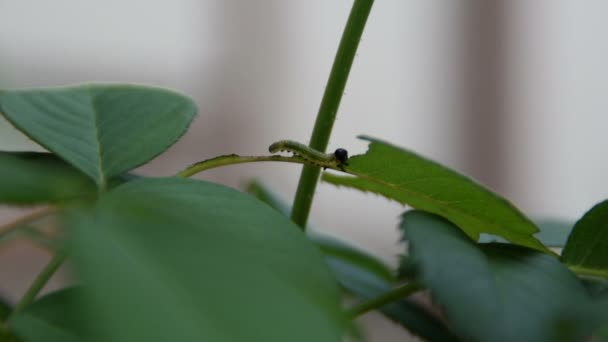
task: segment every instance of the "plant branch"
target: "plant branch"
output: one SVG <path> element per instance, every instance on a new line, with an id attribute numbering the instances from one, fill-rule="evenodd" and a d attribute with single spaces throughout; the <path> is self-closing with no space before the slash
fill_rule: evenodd
<path id="1" fill-rule="evenodd" d="M 326 150 L 336 116 L 350 71 L 365 25 L 374 0 L 355 0 L 342 36 L 333 64 L 317 116 L 311 137 L 309 147 L 322 152 Z M 320 167 L 307 165 L 303 167 L 294 201 L 291 219 L 303 229 L 305 229 L 315 191 L 320 173 Z"/>
<path id="2" fill-rule="evenodd" d="M 347 310 L 347 316 L 353 319 L 370 311 L 381 308 L 386 305 L 410 295 L 421 290 L 422 288 L 418 283 L 410 282 L 383 293 L 376 297 L 358 304 Z"/>
<path id="3" fill-rule="evenodd" d="M 16 305 L 12 312 L 9 316 L 9 318 L 21 311 L 33 302 L 39 293 L 48 281 L 59 268 L 65 259 L 66 259 L 67 255 L 64 251 L 58 251 L 52 258 L 40 273 L 36 277 L 26 292 Z"/>
<path id="4" fill-rule="evenodd" d="M 314 160 L 305 159 L 298 156 L 291 156 L 289 157 L 277 155 L 269 156 L 241 156 L 234 154 L 224 155 L 198 162 L 191 165 L 176 174 L 177 177 L 189 177 L 209 169 L 235 164 L 270 161 L 296 163 L 307 165 L 311 165 L 316 164 Z M 327 168 L 342 171 L 341 169 L 331 166 L 327 166 Z"/>
<path id="5" fill-rule="evenodd" d="M 56 212 L 56 208 L 45 208 L 45 209 L 34 212 L 24 216 L 18 219 L 0 227 L 0 242 L 7 240 L 18 231 L 22 229 L 28 228 L 33 223 L 38 220 L 46 217 L 51 215 Z"/>

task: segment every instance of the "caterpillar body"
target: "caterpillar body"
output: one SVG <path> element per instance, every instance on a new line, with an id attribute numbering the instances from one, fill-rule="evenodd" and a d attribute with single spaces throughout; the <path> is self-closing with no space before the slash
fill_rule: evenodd
<path id="1" fill-rule="evenodd" d="M 289 140 L 282 140 L 274 143 L 269 146 L 269 152 L 274 153 L 281 151 L 285 151 L 293 153 L 295 155 L 299 156 L 315 165 L 326 168 L 329 167 L 337 167 L 343 170 L 343 167 L 347 165 L 348 153 L 345 149 L 339 148 L 332 153 L 326 154 L 311 148 L 303 144 Z"/>

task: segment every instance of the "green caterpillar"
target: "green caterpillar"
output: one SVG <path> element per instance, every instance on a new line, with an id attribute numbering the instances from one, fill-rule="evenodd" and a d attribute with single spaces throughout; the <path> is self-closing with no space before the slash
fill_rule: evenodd
<path id="1" fill-rule="evenodd" d="M 280 151 L 287 151 L 299 156 L 306 160 L 307 160 L 318 166 L 326 168 L 329 167 L 333 168 L 337 167 L 344 171 L 343 167 L 349 165 L 347 164 L 348 156 L 348 152 L 342 148 L 337 149 L 332 153 L 327 154 L 313 149 L 303 144 L 289 140 L 282 140 L 274 143 L 269 146 L 269 151 L 272 153 L 276 153 Z"/>

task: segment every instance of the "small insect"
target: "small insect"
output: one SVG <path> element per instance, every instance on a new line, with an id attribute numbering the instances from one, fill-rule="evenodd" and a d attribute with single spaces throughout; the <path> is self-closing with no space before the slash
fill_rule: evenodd
<path id="1" fill-rule="evenodd" d="M 341 148 L 336 149 L 334 153 L 327 154 L 313 149 L 303 144 L 289 140 L 281 140 L 270 145 L 269 150 L 272 154 L 281 151 L 287 151 L 299 156 L 309 161 L 318 166 L 325 168 L 330 167 L 334 168 L 337 167 L 344 171 L 344 166 L 347 166 L 348 153 L 345 149 Z"/>

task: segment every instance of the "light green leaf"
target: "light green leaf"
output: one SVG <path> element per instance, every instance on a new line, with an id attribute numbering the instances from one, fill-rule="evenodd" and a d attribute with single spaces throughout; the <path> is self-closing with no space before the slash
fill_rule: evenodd
<path id="1" fill-rule="evenodd" d="M 84 329 L 84 322 L 79 314 L 75 309 L 77 309 L 76 302 L 80 294 L 80 290 L 76 288 L 68 288 L 46 295 L 30 305 L 24 310 L 11 317 L 8 323 L 10 330 L 24 342 L 78 342 L 88 340 L 85 336 Z"/>
<path id="2" fill-rule="evenodd" d="M 30 204 L 63 202 L 79 198 L 96 196 L 97 190 L 94 182 L 84 174 L 54 155 L 47 153 L 24 152 L 20 153 L 0 152 L 0 203 L 15 204 L 21 205 Z"/>
<path id="3" fill-rule="evenodd" d="M 430 288 L 432 295 L 443 308 L 456 333 L 464 340 L 479 341 L 533 341 L 538 342 L 579 341 L 590 336 L 594 329 L 605 321 L 606 309 L 593 302 L 583 286 L 573 274 L 553 256 L 513 245 L 503 244 L 478 245 L 447 220 L 435 215 L 418 211 L 405 213 L 401 227 L 409 244 L 410 257 L 418 264 L 420 281 Z"/>
<path id="4" fill-rule="evenodd" d="M 177 140 L 186 130 L 196 111 L 196 107 L 191 100 L 176 93 L 165 90 L 140 86 L 116 85 L 88 85 L 79 87 L 0 92 L 0 111 L 12 124 L 38 143 L 59 156 L 92 178 L 100 188 L 105 188 L 108 179 L 121 174 L 146 162 L 162 152 Z"/>
<path id="5" fill-rule="evenodd" d="M 330 268 L 336 279 L 344 289 L 357 298 L 364 300 L 368 300 L 392 289 L 397 283 L 394 272 L 385 264 L 366 252 L 341 240 L 318 233 L 313 233 L 309 228 L 308 233 L 309 238 L 317 244 L 323 253 Z M 443 323 L 431 314 L 422 306 L 410 300 L 402 299 L 380 309 L 381 313 L 414 334 L 428 341 L 448 342 L 457 340 Z M 288 218 L 290 211 L 286 203 L 259 181 L 253 181 L 246 187 L 249 192 Z"/>
<path id="6" fill-rule="evenodd" d="M 72 222 L 75 271 L 87 286 L 89 316 L 103 331 L 103 340 L 118 342 L 130 341 L 340 341 L 345 324 L 339 300 L 339 291 L 319 251 L 292 222 L 250 196 L 216 184 L 186 179 L 167 178 L 132 181 L 103 196 L 91 213 L 76 214 Z"/>
<path id="7" fill-rule="evenodd" d="M 479 238 L 480 232 L 500 236 L 513 243 L 547 252 L 547 248 L 531 235 L 538 231 L 534 223 L 509 202 L 503 198 L 466 177 L 450 169 L 411 152 L 370 137 L 362 136 L 359 138 L 370 141 L 369 149 L 366 154 L 353 156 L 349 160 L 345 171 L 357 177 L 347 176 L 339 176 L 324 172 L 323 180 L 333 184 L 376 193 L 410 206 L 437 214 L 450 220 L 463 230 L 466 234 L 475 240 Z"/>
<path id="8" fill-rule="evenodd" d="M 562 259 L 572 269 L 578 273 L 594 276 L 599 276 L 608 278 L 608 201 L 604 201 L 596 205 L 583 216 L 575 225 L 569 237 L 562 254 Z"/>

